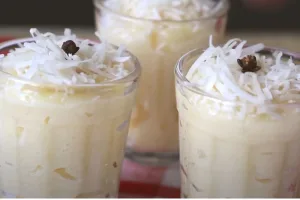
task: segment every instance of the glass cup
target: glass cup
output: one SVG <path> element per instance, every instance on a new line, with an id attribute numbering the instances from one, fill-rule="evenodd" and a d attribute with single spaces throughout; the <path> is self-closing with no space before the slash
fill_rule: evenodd
<path id="1" fill-rule="evenodd" d="M 149 20 L 141 18 L 130 17 L 114 11 L 104 6 L 105 0 L 95 0 L 95 13 L 97 29 L 101 37 L 111 43 L 118 45 L 122 44 L 137 56 L 143 68 L 140 85 L 137 94 L 137 103 L 133 111 L 127 144 L 126 157 L 141 163 L 159 165 L 166 165 L 178 160 L 179 149 L 178 132 L 178 117 L 176 109 L 173 68 L 179 58 L 186 52 L 195 48 L 203 47 L 207 46 L 209 35 L 213 35 L 215 43 L 222 42 L 226 26 L 228 6 L 227 0 L 218 1 L 221 6 L 220 10 L 213 16 L 196 20 L 174 21 L 176 20 Z"/>
<path id="2" fill-rule="evenodd" d="M 199 197 L 212 198 L 240 198 L 295 197 L 296 193 L 299 188 L 300 159 L 299 155 L 300 149 L 300 103 L 289 103 L 260 105 L 237 103 L 214 98 L 192 85 L 185 77 L 192 64 L 200 55 L 203 51 L 198 49 L 185 54 L 178 62 L 175 70 L 176 78 L 176 87 L 177 107 L 179 115 L 180 154 L 181 174 L 181 196 L 187 198 Z M 248 109 L 270 109 L 281 118 L 274 119 L 269 114 L 247 115 L 244 119 L 238 115 Z M 282 49 L 284 57 L 292 57 L 296 63 L 300 59 L 300 54 L 292 53 Z M 273 48 L 266 48 L 261 54 L 269 55 L 277 49 Z"/>
<path id="3" fill-rule="evenodd" d="M 125 52 L 131 59 L 131 63 L 134 69 L 132 73 L 122 79 L 90 85 L 66 85 L 44 84 L 21 79 L 2 71 L 0 73 L 0 160 L 1 164 L 0 171 L 0 189 L 2 197 L 74 198 L 97 197 L 117 197 L 119 188 L 120 172 L 124 155 L 125 142 L 128 134 L 129 122 L 135 98 L 137 82 L 141 71 L 139 63 L 131 53 Z M 33 42 L 32 38 L 31 39 L 14 40 L 0 45 L 0 53 L 5 53 L 8 49 L 12 49 L 25 42 Z"/>

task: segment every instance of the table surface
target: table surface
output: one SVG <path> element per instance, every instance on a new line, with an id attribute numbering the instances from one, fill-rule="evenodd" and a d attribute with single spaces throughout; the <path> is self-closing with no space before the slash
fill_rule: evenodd
<path id="1" fill-rule="evenodd" d="M 120 187 L 120 192 L 119 197 L 126 197 L 124 198 L 133 197 L 145 197 L 149 198 L 153 197 L 174 198 L 180 197 L 180 190 L 179 163 L 166 167 L 153 167 L 140 165 L 127 160 L 125 160 L 123 164 Z M 288 49 L 293 51 L 300 52 L 300 33 L 241 33 L 227 33 L 227 39 L 234 38 L 241 38 L 246 40 L 250 43 L 255 43 L 262 42 L 269 46 L 275 46 Z M 18 37 L 29 37 L 29 27 L 0 27 L 0 41 Z M 95 39 L 94 30 L 86 28 L 71 28 L 78 36 L 85 38 Z M 42 32 L 50 31 L 58 34 L 62 32 L 64 28 L 52 27 L 45 28 L 42 27 L 38 29 Z"/>

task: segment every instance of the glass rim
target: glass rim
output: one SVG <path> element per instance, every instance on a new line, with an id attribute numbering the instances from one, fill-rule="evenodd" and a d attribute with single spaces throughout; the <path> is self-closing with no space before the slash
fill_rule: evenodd
<path id="1" fill-rule="evenodd" d="M 189 23 L 203 21 L 205 21 L 219 18 L 220 17 L 224 17 L 228 12 L 230 5 L 229 1 L 227 0 L 220 0 L 220 3 L 224 3 L 225 6 L 221 10 L 218 15 L 211 15 L 206 17 L 198 18 L 200 19 L 181 20 L 159 20 L 142 18 L 131 16 L 115 11 L 103 5 L 103 0 L 93 0 L 94 5 L 97 10 L 104 10 L 127 20 L 138 21 L 144 22 L 161 23 L 172 23 L 176 24 Z"/>
<path id="2" fill-rule="evenodd" d="M 180 57 L 175 66 L 174 72 L 176 81 L 179 80 L 179 83 L 184 87 L 190 91 L 197 94 L 212 100 L 221 102 L 226 104 L 245 105 L 258 105 L 258 104 L 247 102 L 242 102 L 226 100 L 219 97 L 214 96 L 208 93 L 197 87 L 189 81 L 183 73 L 182 68 L 183 70 L 184 63 L 188 58 L 201 55 L 205 49 L 201 48 L 199 48 L 191 50 Z M 282 48 L 267 46 L 265 46 L 264 49 L 256 53 L 268 54 L 272 54 L 274 52 L 278 51 L 283 53 L 283 56 L 287 57 L 291 57 L 296 60 L 300 60 L 300 53 L 299 53 Z M 283 105 L 295 105 L 300 106 L 300 105 L 299 101 L 298 103 L 267 103 L 261 104 L 262 106 Z M 251 46 L 250 44 L 244 46 L 244 47 Z"/>
<path id="3" fill-rule="evenodd" d="M 3 75 L 20 82 L 36 86 L 51 87 L 61 87 L 82 88 L 104 87 L 106 87 L 113 86 L 132 82 L 136 82 L 139 78 L 141 74 L 141 66 L 139 61 L 137 57 L 127 50 L 123 51 L 128 54 L 130 57 L 134 68 L 132 72 L 131 72 L 127 75 L 121 78 L 113 80 L 104 81 L 99 83 L 87 84 L 73 84 L 69 85 L 65 84 L 47 83 L 39 82 L 31 80 L 23 79 L 25 78 L 15 76 L 11 74 L 0 69 L 0 75 Z M 19 38 L 21 39 L 16 39 L 10 40 L 0 43 L 0 52 L 7 49 L 13 49 L 14 46 L 28 42 L 35 42 L 35 38 Z M 78 38 L 79 41 L 88 40 L 90 45 L 97 44 L 97 42 L 87 39 Z M 110 45 L 117 50 L 118 46 L 112 44 L 108 44 Z M 0 65 L 1 67 L 1 62 Z"/>

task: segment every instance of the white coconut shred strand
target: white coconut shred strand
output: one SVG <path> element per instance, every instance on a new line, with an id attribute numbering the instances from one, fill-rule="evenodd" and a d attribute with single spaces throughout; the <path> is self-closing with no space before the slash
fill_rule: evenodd
<path id="1" fill-rule="evenodd" d="M 211 37 L 209 41 L 209 46 L 192 65 L 186 76 L 190 83 L 212 96 L 222 99 L 255 105 L 265 109 L 259 109 L 259 113 L 264 112 L 276 118 L 279 116 L 274 110 L 269 110 L 267 104 L 274 103 L 282 103 L 300 101 L 300 66 L 295 64 L 292 58 L 283 60 L 283 52 L 278 52 L 266 56 L 258 53 L 266 47 L 261 43 L 246 47 L 246 42 L 239 39 L 231 39 L 223 46 L 213 46 Z M 247 56 L 255 56 L 257 61 L 258 70 L 254 72 L 248 71 L 242 73 L 242 68 L 236 59 L 242 59 Z M 200 103 L 204 101 L 198 99 Z"/>
<path id="2" fill-rule="evenodd" d="M 120 79 L 132 72 L 132 68 L 134 67 L 129 65 L 130 56 L 124 54 L 125 49 L 122 45 L 120 48 L 116 49 L 106 42 L 100 43 L 92 43 L 88 40 L 80 40 L 74 33 L 73 35 L 70 29 L 66 29 L 63 36 L 58 36 L 52 33 L 40 33 L 37 29 L 33 28 L 29 30 L 34 42 L 26 42 L 19 47 L 10 51 L 7 56 L 1 55 L 0 58 L 2 70 L 28 80 L 46 83 L 63 84 L 91 84 L 99 82 Z M 79 49 L 74 55 L 65 52 L 62 48 L 63 43 L 70 40 L 73 41 Z M 118 73 L 113 72 L 117 65 Z"/>

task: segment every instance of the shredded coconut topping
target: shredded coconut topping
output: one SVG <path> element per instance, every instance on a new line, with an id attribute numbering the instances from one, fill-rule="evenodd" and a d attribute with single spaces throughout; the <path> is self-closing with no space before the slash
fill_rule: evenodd
<path id="1" fill-rule="evenodd" d="M 115 11 L 134 17 L 147 19 L 152 20 L 174 20 L 178 21 L 185 20 L 195 20 L 204 17 L 212 16 L 224 6 L 223 4 L 215 1 L 209 0 L 106 0 L 104 4 L 107 7 Z"/>
<path id="2" fill-rule="evenodd" d="M 300 101 L 300 65 L 295 64 L 292 58 L 283 59 L 283 52 L 275 52 L 270 56 L 257 53 L 265 48 L 263 44 L 258 44 L 244 48 L 246 42 L 239 39 L 234 39 L 230 40 L 223 46 L 213 46 L 211 37 L 209 46 L 193 64 L 187 74 L 186 77 L 192 84 L 212 96 L 229 101 L 241 102 L 261 106 L 260 110 L 256 110 L 256 112 L 266 113 L 270 113 L 271 111 L 265 108 L 264 105 L 283 103 L 294 103 Z M 261 67 L 260 71 L 242 73 L 242 69 L 236 60 L 248 55 L 254 55 L 257 61 L 257 65 Z M 195 98 L 194 101 L 199 102 Z"/>
<path id="3" fill-rule="evenodd" d="M 86 40 L 82 40 L 78 38 L 72 33 L 70 29 L 65 29 L 64 36 L 58 36 L 52 33 L 40 33 L 37 29 L 33 28 L 29 30 L 34 41 L 20 44 L 18 48 L 11 50 L 6 56 L 0 55 L 1 60 L 0 65 L 2 70 L 15 76 L 28 80 L 35 81 L 41 83 L 68 84 L 66 85 L 83 84 L 91 84 L 114 80 L 122 78 L 126 76 L 133 71 L 133 66 L 130 55 L 126 53 L 124 47 L 120 47 L 117 49 L 106 42 L 97 43 Z M 68 40 L 72 40 L 80 50 L 74 55 L 65 53 L 63 49 L 61 48 L 63 43 Z"/>

